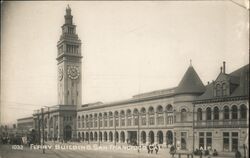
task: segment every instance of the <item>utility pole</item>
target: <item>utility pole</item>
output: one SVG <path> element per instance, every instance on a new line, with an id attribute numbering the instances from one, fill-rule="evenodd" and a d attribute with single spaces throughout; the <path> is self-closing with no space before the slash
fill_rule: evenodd
<path id="1" fill-rule="evenodd" d="M 45 154 L 44 141 L 44 117 L 43 108 L 41 108 L 42 122 L 42 138 L 43 136 L 42 140 L 43 150 L 43 154 Z"/>
<path id="2" fill-rule="evenodd" d="M 38 115 L 37 121 L 38 119 L 38 144 L 41 145 L 41 136 L 40 127 L 40 123 L 39 110 L 37 111 L 38 113 L 37 117 Z"/>
<path id="3" fill-rule="evenodd" d="M 139 135 L 140 130 L 139 132 L 140 128 L 139 130 L 140 126 L 139 128 L 140 121 L 139 117 L 140 119 L 140 113 L 138 113 L 138 152 L 140 152 L 140 147 L 139 149 L 140 145 L 140 138 L 139 140 L 140 134 Z"/>
<path id="4" fill-rule="evenodd" d="M 114 140 L 115 142 L 114 143 L 116 147 L 116 115 L 115 117 L 114 115 L 115 121 L 114 125 L 115 133 L 114 132 L 115 139 Z"/>

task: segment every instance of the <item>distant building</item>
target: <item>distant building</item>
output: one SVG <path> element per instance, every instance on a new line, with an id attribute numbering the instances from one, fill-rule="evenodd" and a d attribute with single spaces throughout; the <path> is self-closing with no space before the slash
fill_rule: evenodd
<path id="1" fill-rule="evenodd" d="M 46 107 L 33 113 L 34 127 L 37 131 L 41 131 L 44 122 L 45 138 L 50 140 L 55 139 L 74 140 L 78 139 L 84 143 L 92 143 L 122 145 L 145 145 L 149 143 L 156 143 L 163 147 L 174 145 L 180 150 L 187 150 L 191 151 L 201 147 L 204 149 L 210 148 L 215 149 L 220 152 L 230 152 L 238 149 L 242 150 L 242 146 L 247 138 L 249 111 L 249 64 L 227 75 L 225 63 L 224 63 L 220 73 L 214 81 L 205 86 L 202 82 L 192 65 L 189 66 L 178 86 L 172 88 L 134 95 L 131 99 L 108 103 L 97 102 L 82 105 L 81 100 L 81 85 L 82 81 L 81 66 L 82 57 L 81 54 L 81 42 L 76 33 L 76 27 L 73 23 L 73 18 L 69 6 L 66 10 L 65 23 L 62 27 L 62 34 L 57 44 L 58 52 L 57 60 L 58 74 L 58 105 Z"/>
<path id="2" fill-rule="evenodd" d="M 17 120 L 17 130 L 18 134 L 25 135 L 32 129 L 34 129 L 34 124 L 33 126 L 34 122 L 33 117 L 28 117 L 24 118 L 21 118 Z"/>

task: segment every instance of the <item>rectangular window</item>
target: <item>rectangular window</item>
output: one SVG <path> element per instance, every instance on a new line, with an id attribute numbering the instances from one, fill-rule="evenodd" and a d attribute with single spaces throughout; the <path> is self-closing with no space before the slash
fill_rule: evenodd
<path id="1" fill-rule="evenodd" d="M 131 126 L 131 117 L 128 117 L 127 122 L 127 126 Z"/>
<path id="2" fill-rule="evenodd" d="M 163 125 L 164 123 L 164 119 L 162 114 L 158 114 L 157 121 L 158 125 Z"/>
<path id="3" fill-rule="evenodd" d="M 142 116 L 141 119 L 141 123 L 142 125 L 146 125 L 146 116 Z"/>
<path id="4" fill-rule="evenodd" d="M 125 118 L 123 118 L 125 117 L 121 118 L 121 126 L 125 126 Z"/>
<path id="5" fill-rule="evenodd" d="M 94 123 L 94 127 L 97 127 L 97 120 L 95 119 Z"/>
<path id="6" fill-rule="evenodd" d="M 100 119 L 99 123 L 99 127 L 102 127 L 102 119 Z"/>
<path id="7" fill-rule="evenodd" d="M 237 151 L 238 149 L 238 132 L 232 132 L 232 151 Z"/>
<path id="8" fill-rule="evenodd" d="M 206 135 L 206 149 L 212 149 L 212 132 L 207 132 Z"/>
<path id="9" fill-rule="evenodd" d="M 167 124 L 173 124 L 173 116 L 168 116 L 167 119 Z"/>
<path id="10" fill-rule="evenodd" d="M 113 118 L 111 117 L 109 121 L 109 127 L 113 127 Z"/>
<path id="11" fill-rule="evenodd" d="M 107 118 L 105 118 L 104 121 L 104 127 L 107 127 Z"/>
<path id="12" fill-rule="evenodd" d="M 149 125 L 154 125 L 154 117 L 152 115 L 149 119 Z"/>
<path id="13" fill-rule="evenodd" d="M 204 132 L 199 132 L 199 149 L 201 149 L 201 146 L 204 150 Z"/>
<path id="14" fill-rule="evenodd" d="M 139 122 L 138 117 L 139 116 L 135 116 L 134 119 L 134 125 L 137 126 L 138 126 L 138 120 Z"/>
<path id="15" fill-rule="evenodd" d="M 187 132 L 181 132 L 181 149 L 186 149 L 187 145 Z"/>
<path id="16" fill-rule="evenodd" d="M 115 125 L 118 126 L 119 126 L 119 119 L 117 118 L 115 118 Z"/>
<path id="17" fill-rule="evenodd" d="M 229 132 L 223 132 L 223 151 L 229 151 Z"/>

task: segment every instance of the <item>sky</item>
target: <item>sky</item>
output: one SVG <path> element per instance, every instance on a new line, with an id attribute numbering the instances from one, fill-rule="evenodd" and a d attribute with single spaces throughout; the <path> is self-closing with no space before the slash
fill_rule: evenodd
<path id="1" fill-rule="evenodd" d="M 249 20 L 249 10 L 230 1 L 152 1 L 137 2 L 127 1 L 119 1 L 93 2 L 87 1 L 83 2 L 73 1 L 64 2 L 60 1 L 52 2 L 25 1 L 21 2 L 4 2 L 2 6 L 1 39 L 1 123 L 15 123 L 18 118 L 30 116 L 34 109 L 57 104 L 57 64 L 56 60 L 57 50 L 56 44 L 61 34 L 61 26 L 63 25 L 66 7 L 68 3 L 72 9 L 73 21 L 77 26 L 76 31 L 82 42 L 82 73 L 83 77 L 82 86 L 82 96 L 83 104 L 99 101 L 106 102 L 128 99 L 137 94 L 177 86 L 192 60 L 192 64 L 204 84 L 216 79 L 223 61 L 226 61 L 226 72 L 229 73 L 249 63 Z"/>

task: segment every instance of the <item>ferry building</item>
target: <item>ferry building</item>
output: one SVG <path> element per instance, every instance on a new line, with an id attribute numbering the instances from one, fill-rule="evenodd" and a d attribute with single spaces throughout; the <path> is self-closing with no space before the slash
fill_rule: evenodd
<path id="1" fill-rule="evenodd" d="M 188 67 L 179 84 L 175 87 L 134 95 L 130 99 L 107 103 L 98 102 L 94 103 L 82 104 L 82 62 L 84 62 L 84 57 L 82 57 L 81 42 L 77 34 L 76 27 L 73 22 L 73 17 L 71 14 L 71 9 L 67 6 L 65 18 L 65 22 L 61 27 L 62 33 L 57 44 L 58 92 L 58 105 L 51 106 L 47 106 L 41 110 L 37 110 L 33 115 L 34 128 L 39 132 L 44 121 L 45 135 L 45 140 L 77 140 L 83 143 L 95 143 L 101 145 L 107 144 L 122 145 L 145 145 L 149 143 L 156 143 L 163 147 L 169 147 L 169 145 L 174 145 L 180 150 L 187 150 L 192 151 L 197 148 L 203 147 L 205 149 L 209 148 L 216 149 L 220 152 L 231 152 L 238 149 L 241 150 L 244 143 L 248 140 L 249 114 L 249 64 L 232 72 L 226 72 L 226 64 L 224 61 L 216 79 L 205 85 L 204 85 L 192 64 Z"/>

